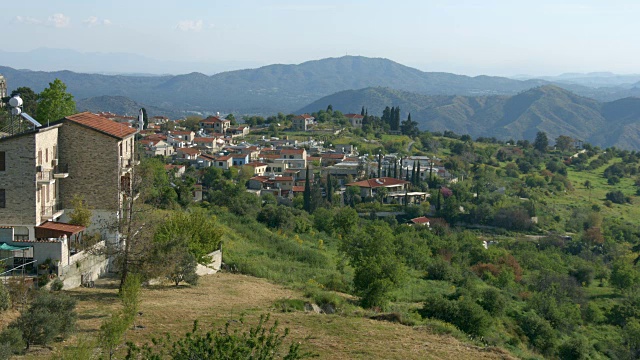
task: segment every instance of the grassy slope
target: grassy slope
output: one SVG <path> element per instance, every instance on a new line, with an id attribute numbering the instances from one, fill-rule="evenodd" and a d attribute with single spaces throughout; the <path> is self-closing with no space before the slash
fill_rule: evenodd
<path id="1" fill-rule="evenodd" d="M 302 342 L 305 348 L 319 355 L 319 359 L 365 359 L 370 358 L 383 359 L 510 359 L 510 355 L 498 349 L 483 349 L 463 343 L 450 336 L 434 334 L 424 327 L 410 327 L 392 323 L 371 320 L 361 317 L 315 314 L 300 312 L 283 313 L 274 308 L 274 302 L 284 298 L 303 298 L 301 293 L 254 277 L 224 273 L 202 277 L 199 287 L 154 287 L 143 290 L 141 308 L 143 314 L 136 322 L 145 328 L 127 332 L 127 340 L 139 344 L 150 341 L 152 337 L 168 332 L 175 335 L 180 335 L 191 329 L 194 319 L 198 319 L 204 330 L 211 324 L 215 327 L 223 326 L 226 321 L 240 318 L 241 314 L 250 323 L 255 323 L 260 315 L 267 312 L 284 327 L 290 328 L 292 340 Z M 103 319 L 117 305 L 117 288 L 115 280 L 99 280 L 96 288 L 79 288 L 67 292 L 79 301 L 79 333 L 64 345 L 74 344 L 78 338 L 94 337 Z M 25 358 L 40 358 L 50 355 L 50 350 L 36 349 Z"/>

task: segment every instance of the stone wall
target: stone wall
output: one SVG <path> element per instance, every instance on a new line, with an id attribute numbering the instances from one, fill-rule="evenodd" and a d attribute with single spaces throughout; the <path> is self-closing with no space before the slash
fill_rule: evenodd
<path id="1" fill-rule="evenodd" d="M 36 224 L 36 167 L 35 134 L 31 133 L 0 140 L 0 151 L 5 152 L 6 170 L 0 173 L 0 189 L 5 189 L 6 203 L 5 208 L 0 208 L 0 225 L 6 226 L 30 224 Z"/>
<path id="2" fill-rule="evenodd" d="M 63 203 L 67 209 L 72 199 L 75 194 L 82 196 L 89 206 L 94 209 L 118 211 L 119 207 L 119 189 L 120 185 L 119 160 L 119 146 L 120 140 L 66 120 L 60 130 L 59 143 L 59 152 L 60 164 L 68 164 L 69 177 L 61 181 L 60 188 Z"/>

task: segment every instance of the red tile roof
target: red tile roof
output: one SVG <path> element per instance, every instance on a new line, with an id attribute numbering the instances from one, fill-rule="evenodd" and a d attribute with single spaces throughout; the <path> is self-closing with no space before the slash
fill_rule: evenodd
<path id="1" fill-rule="evenodd" d="M 210 116 L 212 117 L 207 117 L 207 118 L 200 121 L 201 125 L 203 123 L 209 124 L 225 122 L 230 122 L 230 120 L 220 118 L 215 116 Z"/>
<path id="2" fill-rule="evenodd" d="M 344 116 L 350 119 L 362 119 L 365 117 L 363 116 L 358 114 L 354 114 L 352 113 L 350 114 L 345 114 Z"/>
<path id="3" fill-rule="evenodd" d="M 425 224 L 430 222 L 430 221 L 427 217 L 421 216 L 423 217 L 419 217 L 411 219 L 412 222 L 416 224 Z"/>
<path id="4" fill-rule="evenodd" d="M 195 132 L 192 131 L 170 131 L 170 134 L 173 135 L 190 135 Z"/>
<path id="5" fill-rule="evenodd" d="M 325 154 L 321 154 L 322 159 L 323 158 L 330 159 L 344 159 L 345 157 L 345 155 L 344 154 L 328 153 L 323 153 Z"/>
<path id="6" fill-rule="evenodd" d="M 212 143 L 216 141 L 218 139 L 211 137 L 194 137 L 193 142 L 200 143 Z"/>
<path id="7" fill-rule="evenodd" d="M 80 232 L 85 230 L 86 227 L 79 225 L 74 225 L 65 223 L 57 222 L 46 222 L 34 228 L 38 229 L 49 230 L 64 233 L 69 236 Z"/>
<path id="8" fill-rule="evenodd" d="M 294 193 L 299 192 L 304 192 L 305 187 L 303 186 L 294 186 L 293 185 L 292 190 Z"/>
<path id="9" fill-rule="evenodd" d="M 313 118 L 312 116 L 306 113 L 305 114 L 299 115 L 294 117 L 293 119 L 306 119 Z"/>
<path id="10" fill-rule="evenodd" d="M 357 186 L 367 188 L 373 188 L 393 186 L 401 185 L 410 183 L 408 181 L 387 177 L 383 177 L 379 178 L 374 178 L 346 184 L 346 186 Z"/>
<path id="11" fill-rule="evenodd" d="M 97 131 L 102 133 L 119 139 L 123 139 L 135 134 L 137 130 L 125 124 L 116 122 L 94 114 L 86 112 L 68 116 L 63 119 Z"/>
<path id="12" fill-rule="evenodd" d="M 281 155 L 286 155 L 299 154 L 303 154 L 305 150 L 306 149 L 282 149 L 280 152 Z"/>
<path id="13" fill-rule="evenodd" d="M 275 177 L 274 181 L 278 182 L 283 181 L 293 181 L 293 177 L 283 176 L 278 176 L 280 177 Z"/>
<path id="14" fill-rule="evenodd" d="M 200 150 L 193 148 L 179 148 L 176 150 L 185 154 L 192 155 L 197 155 L 201 154 Z"/>
<path id="15" fill-rule="evenodd" d="M 227 161 L 232 158 L 231 156 L 227 155 L 225 156 L 220 156 L 215 159 L 218 161 Z"/>

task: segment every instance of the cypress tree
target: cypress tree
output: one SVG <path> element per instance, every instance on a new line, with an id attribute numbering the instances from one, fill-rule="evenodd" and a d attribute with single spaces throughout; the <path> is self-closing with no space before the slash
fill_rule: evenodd
<path id="1" fill-rule="evenodd" d="M 421 173 L 420 175 L 421 169 L 420 162 L 418 162 L 416 174 L 416 186 L 419 186 L 421 182 Z"/>
<path id="2" fill-rule="evenodd" d="M 311 211 L 311 195 L 309 167 L 307 164 L 306 171 L 305 186 L 303 195 L 304 205 L 304 210 L 305 210 L 310 213 Z"/>
<path id="3" fill-rule="evenodd" d="M 378 160 L 378 177 L 381 177 L 381 173 L 382 157 L 381 153 L 379 153 Z"/>
<path id="4" fill-rule="evenodd" d="M 397 179 L 398 178 L 398 174 L 397 161 L 398 160 L 394 159 L 394 166 L 393 177 Z"/>
<path id="5" fill-rule="evenodd" d="M 330 204 L 332 203 L 333 191 L 333 186 L 332 179 L 330 173 L 328 173 L 327 176 L 327 190 L 326 188 L 327 194 L 327 199 Z"/>
<path id="6" fill-rule="evenodd" d="M 414 160 L 413 165 L 411 177 L 411 181 L 412 185 L 415 185 L 416 183 L 416 164 Z"/>
<path id="7" fill-rule="evenodd" d="M 438 189 L 436 209 L 437 210 L 439 211 L 441 208 L 441 191 L 442 190 Z"/>
<path id="8" fill-rule="evenodd" d="M 362 106 L 361 115 L 364 116 L 365 114 L 365 108 L 366 107 Z"/>

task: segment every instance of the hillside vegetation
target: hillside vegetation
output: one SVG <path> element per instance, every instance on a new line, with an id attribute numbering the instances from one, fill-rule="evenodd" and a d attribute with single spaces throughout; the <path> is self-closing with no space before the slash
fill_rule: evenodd
<path id="1" fill-rule="evenodd" d="M 627 98 L 604 103 L 577 95 L 555 86 L 547 85 L 522 92 L 512 96 L 430 96 L 384 88 L 370 88 L 340 92 L 317 101 L 299 110 L 299 112 L 312 112 L 332 105 L 334 109 L 346 112 L 359 112 L 363 105 L 373 114 L 381 113 L 385 105 L 400 106 L 404 114 L 410 113 L 421 129 L 437 132 L 451 131 L 476 137 L 495 137 L 503 140 L 516 139 L 533 139 L 538 131 L 545 131 L 552 139 L 564 134 L 603 147 L 615 146 L 626 149 L 640 149 L 640 98 Z"/>

